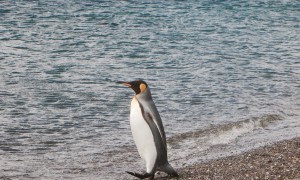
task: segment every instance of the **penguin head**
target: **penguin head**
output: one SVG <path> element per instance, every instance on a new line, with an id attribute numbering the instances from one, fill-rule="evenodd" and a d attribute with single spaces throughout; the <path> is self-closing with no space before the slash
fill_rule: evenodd
<path id="1" fill-rule="evenodd" d="M 146 82 L 142 80 L 137 80 L 129 82 L 120 81 L 116 82 L 122 84 L 128 87 L 129 87 L 135 91 L 136 95 L 140 94 L 144 92 L 148 89 L 148 86 Z"/>

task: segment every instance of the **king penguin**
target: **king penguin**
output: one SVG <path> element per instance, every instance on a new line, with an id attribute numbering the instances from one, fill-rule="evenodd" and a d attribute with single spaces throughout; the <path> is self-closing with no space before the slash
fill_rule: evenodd
<path id="1" fill-rule="evenodd" d="M 141 157 L 145 162 L 146 166 L 146 173 L 142 174 L 131 172 L 125 171 L 129 174 L 141 179 L 147 178 L 154 179 L 155 171 L 162 171 L 166 173 L 171 176 L 178 177 L 177 173 L 169 163 L 167 156 L 167 149 L 166 138 L 164 128 L 158 111 L 153 101 L 151 94 L 150 89 L 146 82 L 142 80 L 137 80 L 129 82 L 119 81 L 118 82 L 134 90 L 135 94 L 132 99 L 131 103 L 130 112 L 130 124 L 132 133 L 138 152 Z"/>

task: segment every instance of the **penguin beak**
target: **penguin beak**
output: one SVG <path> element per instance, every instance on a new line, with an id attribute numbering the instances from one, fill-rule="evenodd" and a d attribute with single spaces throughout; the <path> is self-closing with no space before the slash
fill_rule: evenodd
<path id="1" fill-rule="evenodd" d="M 131 84 L 129 82 L 119 81 L 116 83 L 122 84 L 126 86 L 131 88 Z"/>

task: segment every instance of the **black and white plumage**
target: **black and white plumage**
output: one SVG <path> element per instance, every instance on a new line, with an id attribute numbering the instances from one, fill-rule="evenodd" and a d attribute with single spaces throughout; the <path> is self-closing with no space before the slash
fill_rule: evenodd
<path id="1" fill-rule="evenodd" d="M 160 116 L 156 107 L 152 99 L 150 89 L 145 81 L 137 80 L 138 81 L 124 82 L 118 82 L 133 89 L 136 93 L 133 98 L 131 102 L 130 117 L 130 123 L 132 134 L 140 156 L 145 161 L 146 165 L 146 174 L 141 174 L 130 172 L 126 172 L 132 175 L 141 179 L 148 178 L 149 176 L 152 180 L 156 171 L 162 171 L 172 176 L 179 176 L 176 172 L 168 162 L 167 153 L 167 149 L 166 138 L 164 128 Z"/>

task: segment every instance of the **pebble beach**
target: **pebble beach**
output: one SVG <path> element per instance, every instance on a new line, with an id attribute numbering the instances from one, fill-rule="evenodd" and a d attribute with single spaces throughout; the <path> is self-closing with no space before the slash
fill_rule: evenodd
<path id="1" fill-rule="evenodd" d="M 300 179 L 300 137 L 289 140 L 282 141 L 274 144 L 263 147 L 246 152 L 239 155 L 227 157 L 197 164 L 178 169 L 180 176 L 178 179 L 215 179 L 213 180 L 239 179 Z M 177 178 L 171 178 L 161 177 L 157 179 L 175 179 Z"/>

